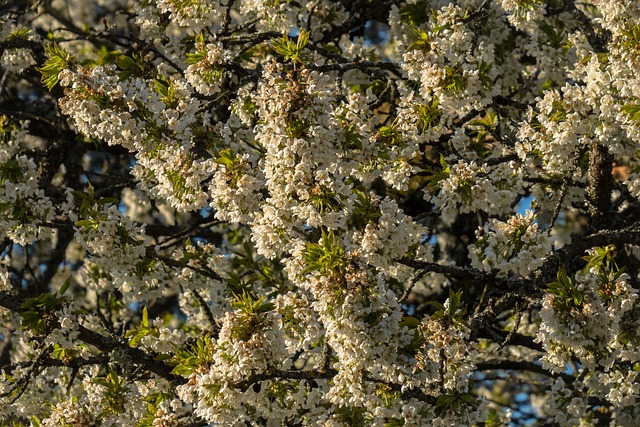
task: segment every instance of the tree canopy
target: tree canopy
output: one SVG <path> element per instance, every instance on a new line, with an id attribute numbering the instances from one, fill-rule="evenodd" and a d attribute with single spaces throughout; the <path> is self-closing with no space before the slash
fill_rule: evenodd
<path id="1" fill-rule="evenodd" d="M 640 248 L 640 3 L 635 0 L 338 0 L 17 0 L 0 6 L 0 426 L 22 426 L 464 426 L 483 425 L 636 426 L 640 415 Z"/>

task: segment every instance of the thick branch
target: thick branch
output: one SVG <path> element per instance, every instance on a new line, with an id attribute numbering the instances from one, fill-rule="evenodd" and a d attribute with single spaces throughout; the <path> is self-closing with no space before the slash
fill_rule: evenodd
<path id="1" fill-rule="evenodd" d="M 477 363 L 476 366 L 477 371 L 509 370 L 531 372 L 550 377 L 562 377 L 564 381 L 570 383 L 574 381 L 574 377 L 570 375 L 561 373 L 559 374 L 555 374 L 545 369 L 540 365 L 526 361 L 516 361 L 503 359 L 501 360 L 493 360 Z"/>
<path id="2" fill-rule="evenodd" d="M 258 374 L 254 375 L 248 379 L 239 383 L 234 384 L 234 387 L 244 391 L 254 384 L 268 380 L 303 380 L 312 381 L 320 379 L 330 380 L 339 373 L 334 369 L 329 369 L 325 372 L 321 372 L 316 370 L 281 370 Z M 436 403 L 436 398 L 425 393 L 418 389 L 403 390 L 402 384 L 390 383 L 365 376 L 363 381 L 369 381 L 386 385 L 394 391 L 401 392 L 403 397 L 408 398 L 416 398 L 432 404 Z"/>
<path id="3" fill-rule="evenodd" d="M 606 225 L 607 217 L 610 212 L 611 198 L 613 187 L 613 177 L 612 173 L 613 161 L 613 157 L 607 148 L 594 141 L 591 145 L 589 155 L 587 198 L 589 203 L 589 211 L 591 218 L 591 227 L 595 230 L 601 229 Z"/>
<path id="4" fill-rule="evenodd" d="M 155 361 L 151 355 L 137 348 L 133 348 L 113 338 L 95 332 L 81 325 L 78 328 L 79 334 L 78 339 L 88 344 L 92 345 L 103 352 L 110 353 L 116 350 L 121 350 L 130 358 L 133 363 L 140 365 L 145 369 L 175 383 L 184 383 L 186 380 L 182 377 L 171 374 L 172 368 L 161 362 Z M 20 314 L 24 311 L 21 306 L 24 300 L 9 293 L 4 291 L 0 291 L 0 307 L 3 307 L 15 313 Z"/>

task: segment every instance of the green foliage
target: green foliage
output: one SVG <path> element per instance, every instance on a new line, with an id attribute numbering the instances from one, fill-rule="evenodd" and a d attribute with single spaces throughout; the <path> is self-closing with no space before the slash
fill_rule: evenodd
<path id="1" fill-rule="evenodd" d="M 144 400 L 147 405 L 147 409 L 144 417 L 137 423 L 136 427 L 156 427 L 154 422 L 156 419 L 156 414 L 161 405 L 164 401 L 173 397 L 173 393 L 156 392 L 145 396 Z"/>
<path id="2" fill-rule="evenodd" d="M 627 104 L 622 106 L 621 109 L 622 112 L 627 115 L 632 125 L 636 126 L 640 126 L 640 104 L 631 103 L 633 104 Z"/>
<path id="3" fill-rule="evenodd" d="M 387 83 L 382 80 L 375 80 L 371 83 L 358 83 L 351 86 L 351 91 L 354 93 L 365 93 L 368 89 L 374 94 L 378 96 L 384 92 L 387 87 Z M 346 112 L 342 117 L 341 115 L 341 120 L 344 120 L 346 116 Z"/>
<path id="4" fill-rule="evenodd" d="M 567 38 L 565 32 L 563 28 L 554 28 L 552 25 L 544 24 L 540 26 L 542 30 L 548 38 L 548 45 L 555 49 L 561 49 L 562 53 L 566 54 L 569 49 L 571 48 L 571 44 Z"/>
<path id="5" fill-rule="evenodd" d="M 565 121 L 567 116 L 567 112 L 561 100 L 557 100 L 552 103 L 552 110 L 548 117 L 550 121 L 558 123 Z"/>
<path id="6" fill-rule="evenodd" d="M 428 53 L 431 49 L 431 44 L 435 38 L 443 31 L 447 30 L 451 27 L 451 23 L 439 24 L 433 25 L 429 32 L 427 32 L 421 28 L 417 27 L 416 24 L 427 21 L 431 17 L 432 22 L 436 23 L 438 18 L 436 11 L 432 10 L 430 17 L 426 11 L 428 10 L 427 2 L 420 2 L 416 4 L 406 6 L 404 10 L 405 12 L 403 18 L 401 10 L 401 20 L 408 23 L 415 41 L 409 44 L 406 49 L 407 51 L 414 50 L 421 50 Z M 421 11 L 416 10 L 421 4 L 425 4 L 425 9 Z"/>
<path id="7" fill-rule="evenodd" d="M 468 393 L 455 393 L 453 394 L 444 394 L 437 397 L 435 410 L 436 414 L 440 416 L 444 415 L 447 411 L 451 411 L 460 416 L 477 408 L 478 405 L 477 400 L 474 396 Z"/>
<path id="8" fill-rule="evenodd" d="M 473 183 L 466 179 L 461 179 L 456 188 L 457 193 L 459 193 L 462 199 L 466 203 L 470 203 L 473 199 L 472 191 L 472 187 Z"/>
<path id="9" fill-rule="evenodd" d="M 152 258 L 145 257 L 135 264 L 135 274 L 137 278 L 141 280 L 147 275 L 153 272 L 155 267 L 155 262 Z"/>
<path id="10" fill-rule="evenodd" d="M 180 199 L 184 198 L 188 195 L 193 193 L 195 190 L 187 185 L 187 177 L 181 166 L 168 172 L 166 176 L 168 180 L 172 185 L 173 191 L 176 197 Z M 187 164 L 191 163 L 192 159 L 186 159 L 183 164 L 185 168 Z"/>
<path id="11" fill-rule="evenodd" d="M 29 416 L 29 420 L 32 424 L 26 424 L 20 421 L 14 420 L 8 419 L 10 420 L 0 420 L 0 427 L 40 427 L 41 425 L 40 420 L 35 416 Z M 60 427 L 66 427 L 65 425 Z"/>
<path id="12" fill-rule="evenodd" d="M 458 94 L 466 87 L 467 79 L 459 68 L 446 65 L 445 68 L 445 75 L 441 85 L 443 89 L 454 94 Z"/>
<path id="13" fill-rule="evenodd" d="M 204 34 L 201 32 L 195 36 L 195 41 L 196 53 L 187 53 L 187 57 L 186 64 L 196 64 L 206 59 L 208 54 L 205 47 Z"/>
<path id="14" fill-rule="evenodd" d="M 347 112 L 345 111 L 338 117 L 340 125 L 343 131 L 344 137 L 344 141 L 343 146 L 345 150 L 360 150 L 363 148 L 362 141 L 362 136 L 359 131 L 357 126 L 353 123 L 346 119 Z M 356 91 L 355 86 L 354 87 L 353 91 Z"/>
<path id="15" fill-rule="evenodd" d="M 87 66 L 96 65 L 100 65 L 102 66 L 115 63 L 118 57 L 122 55 L 122 53 L 116 50 L 110 50 L 105 46 L 100 46 L 96 52 L 96 59 L 82 64 Z"/>
<path id="16" fill-rule="evenodd" d="M 139 345 L 144 337 L 148 335 L 151 335 L 155 337 L 159 336 L 158 328 L 149 326 L 148 313 L 146 305 L 143 309 L 142 314 L 141 324 L 125 333 L 125 338 L 129 339 L 129 345 L 134 347 Z"/>
<path id="17" fill-rule="evenodd" d="M 26 27 L 21 27 L 9 34 L 6 40 L 10 41 L 18 39 L 26 39 L 28 34 L 32 32 L 31 31 L 30 29 Z"/>
<path id="18" fill-rule="evenodd" d="M 433 41 L 432 37 L 426 32 L 423 30 L 415 27 L 411 27 L 412 33 L 416 40 L 409 44 L 406 49 L 407 51 L 416 50 L 420 50 L 428 53 L 431 49 L 431 44 Z"/>
<path id="19" fill-rule="evenodd" d="M 310 122 L 308 120 L 295 117 L 287 117 L 285 131 L 287 135 L 291 138 L 299 138 L 305 135 L 310 126 Z"/>
<path id="20" fill-rule="evenodd" d="M 635 25 L 630 25 L 626 27 L 621 30 L 622 35 L 624 36 L 623 45 L 629 49 L 636 52 L 640 51 L 640 23 Z"/>
<path id="21" fill-rule="evenodd" d="M 620 277 L 625 271 L 624 267 L 620 269 L 615 260 L 617 253 L 617 249 L 614 244 L 604 247 L 596 247 L 592 249 L 592 254 L 582 257 L 587 263 L 584 270 L 587 271 L 596 270 L 598 278 L 598 294 L 606 304 L 612 302 L 616 294 L 617 282 Z"/>
<path id="22" fill-rule="evenodd" d="M 87 232 L 92 231 L 98 231 L 100 226 L 105 219 L 105 213 L 98 207 L 101 205 L 118 203 L 120 200 L 113 198 L 96 198 L 94 187 L 88 182 L 87 193 L 75 189 L 72 193 L 76 203 L 79 207 L 80 215 L 83 219 L 78 220 L 75 225 L 82 230 Z M 118 223 L 115 228 L 116 235 L 120 238 L 120 243 L 123 247 L 130 246 L 137 246 L 142 242 L 131 236 L 127 228 Z"/>
<path id="23" fill-rule="evenodd" d="M 420 104 L 415 106 L 414 110 L 417 116 L 417 121 L 418 129 L 421 134 L 425 132 L 429 129 L 439 124 L 442 113 L 438 107 L 439 103 L 437 96 L 434 96 L 430 104 Z"/>
<path id="24" fill-rule="evenodd" d="M 8 202 L 0 201 L 0 212 L 5 215 L 7 219 L 18 221 L 26 223 L 32 221 L 34 217 L 31 209 L 25 200 L 21 198 L 17 198 L 14 202 Z"/>
<path id="25" fill-rule="evenodd" d="M 370 193 L 356 189 L 352 190 L 356 196 L 356 200 L 354 206 L 354 210 L 348 222 L 349 226 L 361 229 L 370 223 L 378 220 L 382 215 L 378 206 L 378 204 L 373 201 Z"/>
<path id="26" fill-rule="evenodd" d="M 477 127 L 470 132 L 470 136 L 474 137 L 474 140 L 470 147 L 477 153 L 479 157 L 484 158 L 490 154 L 491 154 L 491 150 L 487 146 L 487 139 L 492 133 L 496 131 L 498 123 L 498 115 L 494 112 L 488 109 L 483 117 L 472 121 L 468 124 Z"/>
<path id="27" fill-rule="evenodd" d="M 22 181 L 24 177 L 24 173 L 17 159 L 9 159 L 4 163 L 0 164 L 0 182 L 3 186 L 7 181 L 13 183 L 18 183 Z"/>
<path id="28" fill-rule="evenodd" d="M 237 188 L 237 184 L 244 174 L 241 159 L 235 152 L 228 148 L 219 152 L 219 154 L 215 161 L 219 164 L 224 166 L 226 170 L 230 177 L 229 182 L 229 186 L 232 188 Z"/>
<path id="29" fill-rule="evenodd" d="M 543 0 L 516 0 L 517 5 L 514 11 L 514 15 L 520 18 L 524 18 L 528 12 L 535 10 L 538 7 L 544 4 L 546 2 Z"/>
<path id="30" fill-rule="evenodd" d="M 238 318 L 231 331 L 231 336 L 233 340 L 242 341 L 248 341 L 258 331 L 262 328 L 265 314 L 275 309 L 275 305 L 271 302 L 267 302 L 263 295 L 256 299 L 247 293 L 235 296 L 235 300 L 230 303 L 232 307 L 238 311 Z"/>
<path id="31" fill-rule="evenodd" d="M 350 261 L 345 254 L 338 237 L 334 235 L 333 230 L 327 231 L 323 229 L 321 243 L 308 243 L 304 251 L 303 256 L 307 266 L 303 271 L 303 274 L 318 272 L 322 275 L 328 275 L 337 274 L 341 275 L 345 272 L 346 268 Z"/>
<path id="32" fill-rule="evenodd" d="M 324 214 L 339 211 L 341 204 L 339 198 L 339 194 L 327 187 L 323 187 L 316 183 L 310 190 L 309 198 L 303 202 L 303 205 L 312 205 L 319 213 Z"/>
<path id="33" fill-rule="evenodd" d="M 96 198 L 95 190 L 90 181 L 87 185 L 86 193 L 78 190 L 71 191 L 75 201 L 79 205 L 80 217 L 90 217 L 95 211 L 95 205 L 101 205 L 118 203 L 120 200 L 113 198 Z"/>
<path id="34" fill-rule="evenodd" d="M 461 306 L 462 291 L 455 292 L 450 288 L 449 293 L 448 304 L 444 305 L 436 301 L 427 302 L 438 310 L 430 317 L 434 320 L 444 322 L 445 325 L 452 325 L 460 329 L 471 329 L 468 323 L 464 319 L 467 313 L 466 309 Z"/>
<path id="35" fill-rule="evenodd" d="M 419 352 L 422 348 L 426 341 L 419 329 L 420 324 L 419 320 L 413 317 L 409 316 L 404 316 L 399 324 L 400 328 L 407 327 L 409 331 L 413 331 L 412 339 L 408 346 L 401 349 L 406 354 L 411 357 L 415 357 Z"/>
<path id="36" fill-rule="evenodd" d="M 360 150 L 363 148 L 362 141 L 362 136 L 359 132 L 357 126 L 353 124 L 344 124 L 344 122 L 340 122 L 343 124 L 343 128 L 345 140 L 345 148 L 348 150 L 353 150 L 355 149 Z"/>
<path id="37" fill-rule="evenodd" d="M 500 427 L 503 425 L 500 419 L 500 417 L 497 410 L 495 409 L 491 409 L 486 420 L 485 421 L 484 426 L 487 427 Z"/>
<path id="38" fill-rule="evenodd" d="M 598 270 L 608 270 L 617 269 L 615 262 L 615 258 L 617 251 L 615 245 L 611 245 L 604 247 L 594 247 L 591 254 L 583 257 L 583 260 L 587 261 L 587 265 L 585 267 L 585 271 L 588 271 L 594 268 Z"/>
<path id="39" fill-rule="evenodd" d="M 299 387 L 299 383 L 292 381 L 281 381 L 273 380 L 268 383 L 267 393 L 268 399 L 272 402 L 277 401 L 281 407 L 285 408 L 291 405 L 287 402 L 287 398 L 296 393 Z"/>
<path id="40" fill-rule="evenodd" d="M 73 66 L 75 59 L 70 53 L 63 49 L 56 43 L 53 43 L 45 45 L 45 52 L 49 59 L 48 58 L 39 70 L 42 75 L 41 81 L 50 91 L 59 81 L 59 76 L 60 72 Z"/>
<path id="41" fill-rule="evenodd" d="M 54 344 L 54 348 L 51 352 L 51 357 L 52 357 L 61 361 L 64 363 L 70 363 L 79 357 L 82 350 L 88 348 L 87 344 L 81 343 L 71 348 L 64 348 L 57 344 Z"/>
<path id="42" fill-rule="evenodd" d="M 302 51 L 308 42 L 310 33 L 304 30 L 300 30 L 296 41 L 294 42 L 285 32 L 282 37 L 272 42 L 271 47 L 279 54 L 283 56 L 285 61 L 290 61 L 295 64 L 301 64 L 302 62 L 300 56 Z"/>
<path id="43" fill-rule="evenodd" d="M 230 303 L 232 307 L 248 315 L 253 316 L 258 316 L 273 310 L 275 309 L 275 304 L 268 302 L 266 302 L 263 296 L 262 296 L 256 300 L 246 293 L 235 296 L 235 300 Z"/>
<path id="44" fill-rule="evenodd" d="M 112 414 L 118 414 L 124 412 L 124 405 L 126 401 L 126 394 L 129 390 L 129 388 L 126 384 L 126 380 L 124 377 L 120 378 L 113 369 L 109 368 L 107 375 L 93 379 L 93 383 L 100 385 L 104 387 L 102 405 L 103 409 L 101 416 Z"/>
<path id="45" fill-rule="evenodd" d="M 64 285 L 60 292 L 56 292 L 52 294 L 48 293 L 44 293 L 37 296 L 26 299 L 20 306 L 22 310 L 21 315 L 23 319 L 21 325 L 21 329 L 28 329 L 37 335 L 41 335 L 50 331 L 55 324 L 56 320 L 54 313 L 61 308 L 63 303 L 67 298 L 62 296 L 68 285 Z"/>
<path id="46" fill-rule="evenodd" d="M 450 167 L 445 160 L 444 155 L 440 154 L 440 162 L 441 170 L 430 169 L 431 175 L 427 177 L 428 184 L 427 185 L 427 189 L 433 194 L 437 193 L 440 187 L 440 182 L 449 178 L 450 174 Z"/>
<path id="47" fill-rule="evenodd" d="M 166 105 L 171 108 L 175 108 L 179 100 L 175 92 L 175 88 L 174 83 L 161 75 L 154 80 L 154 84 L 155 90 L 161 97 L 161 101 Z"/>
<path id="48" fill-rule="evenodd" d="M 584 293 L 580 290 L 574 276 L 568 276 L 564 267 L 561 267 L 557 273 L 557 280 L 548 284 L 546 292 L 555 296 L 552 303 L 557 312 L 562 312 L 569 313 L 575 310 L 580 311 L 584 300 Z"/>
<path id="49" fill-rule="evenodd" d="M 374 394 L 381 399 L 386 408 L 390 408 L 393 404 L 401 395 L 401 393 L 393 390 L 391 387 L 385 384 L 378 384 L 375 388 Z"/>
<path id="50" fill-rule="evenodd" d="M 376 134 L 376 139 L 380 145 L 390 147 L 398 144 L 401 140 L 400 134 L 397 130 L 395 125 L 392 124 L 388 126 L 384 125 L 379 128 Z"/>
<path id="51" fill-rule="evenodd" d="M 134 52 L 130 57 L 126 55 L 121 55 L 116 58 L 116 63 L 121 70 L 118 78 L 122 81 L 129 79 L 132 77 L 145 77 L 147 66 L 143 54 Z"/>
<path id="52" fill-rule="evenodd" d="M 352 427 L 365 427 L 371 424 L 371 420 L 367 420 L 366 412 L 367 412 L 365 408 L 355 407 L 339 407 L 333 412 L 338 415 L 340 420 L 344 425 Z"/>
<path id="53" fill-rule="evenodd" d="M 494 63 L 489 63 L 482 61 L 478 67 L 479 73 L 479 78 L 482 85 L 484 89 L 488 89 L 492 86 L 493 82 L 490 76 L 490 73 L 493 67 Z"/>
<path id="54" fill-rule="evenodd" d="M 412 26 L 420 25 L 428 21 L 430 17 L 428 11 L 430 10 L 429 5 L 429 1 L 425 0 L 420 0 L 412 4 L 404 4 L 400 9 L 400 17 L 401 21 L 408 24 Z"/>
<path id="55" fill-rule="evenodd" d="M 253 295 L 253 284 L 256 280 L 256 277 L 241 275 L 235 272 L 229 271 L 227 274 L 226 282 L 227 288 L 227 293 L 233 295 L 246 293 Z"/>
<path id="56" fill-rule="evenodd" d="M 201 369 L 205 370 L 214 362 L 213 357 L 213 344 L 210 336 L 208 334 L 200 336 L 194 341 L 188 343 L 183 346 L 177 348 L 170 363 L 175 365 L 172 371 L 172 374 L 183 376 L 188 376 L 195 371 Z"/>
<path id="57" fill-rule="evenodd" d="M 405 424 L 403 419 L 395 418 L 390 418 L 384 425 L 384 427 L 403 427 Z"/>
<path id="58" fill-rule="evenodd" d="M 12 133 L 20 127 L 8 117 L 5 115 L 0 114 L 0 143 L 8 143 L 12 137 Z"/>

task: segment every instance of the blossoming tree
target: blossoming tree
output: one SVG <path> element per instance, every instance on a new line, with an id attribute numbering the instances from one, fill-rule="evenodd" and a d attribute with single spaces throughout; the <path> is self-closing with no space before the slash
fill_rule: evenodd
<path id="1" fill-rule="evenodd" d="M 0 317 L 0 421 L 2 426 L 363 426 L 636 425 L 640 412 L 640 311 L 638 274 L 640 262 L 640 4 L 634 0 L 410 0 L 406 1 L 252 0 L 23 0 L 0 6 Z"/>

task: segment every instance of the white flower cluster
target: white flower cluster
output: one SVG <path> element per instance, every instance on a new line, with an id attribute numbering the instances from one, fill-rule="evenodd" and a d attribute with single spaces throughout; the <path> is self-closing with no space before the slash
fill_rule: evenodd
<path id="1" fill-rule="evenodd" d="M 593 370 L 598 366 L 610 367 L 618 358 L 627 359 L 630 355 L 625 350 L 627 342 L 621 335 L 625 313 L 633 309 L 638 291 L 632 287 L 626 274 L 608 277 L 592 272 L 576 273 L 575 279 L 569 278 L 564 283 L 558 278 L 563 290 L 550 289 L 543 300 L 540 314 L 542 321 L 537 337 L 547 352 L 542 360 L 546 368 L 562 373 L 571 357 L 577 357 L 584 369 Z M 633 362 L 638 361 L 637 357 L 631 355 Z"/>
<path id="2" fill-rule="evenodd" d="M 6 71 L 16 73 L 21 73 L 28 68 L 36 64 L 30 50 L 23 48 L 16 48 L 14 49 L 5 49 L 0 59 L 0 64 Z"/>
<path id="3" fill-rule="evenodd" d="M 409 248 L 419 242 L 421 237 L 426 233 L 425 229 L 414 222 L 399 209 L 396 202 L 390 199 L 378 200 L 374 193 L 370 195 L 371 202 L 380 211 L 376 215 L 377 219 L 366 222 L 365 226 L 354 230 L 350 238 L 353 247 L 347 244 L 346 247 L 363 258 L 368 263 L 383 271 L 387 271 L 390 266 L 389 260 L 398 259 L 405 255 Z"/>
<path id="4" fill-rule="evenodd" d="M 432 365 L 432 369 L 437 369 L 438 380 L 442 383 L 442 387 L 450 393 L 465 393 L 469 391 L 469 380 L 475 367 L 467 362 L 476 351 L 475 347 L 469 340 L 469 329 L 452 324 L 447 325 L 440 321 L 428 317 L 420 324 L 420 330 L 426 341 L 424 345 L 419 363 Z M 449 301 L 444 305 L 448 308 Z"/>
<path id="5" fill-rule="evenodd" d="M 438 182 L 438 191 L 425 193 L 425 199 L 435 204 L 441 211 L 444 219 L 453 219 L 458 212 L 463 213 L 482 211 L 492 215 L 500 215 L 511 211 L 518 197 L 523 191 L 522 170 L 513 162 L 503 163 L 494 167 L 490 167 L 472 162 L 468 163 L 461 160 L 450 168 Z"/>
<path id="6" fill-rule="evenodd" d="M 52 236 L 53 230 L 43 224 L 53 220 L 56 213 L 52 203 L 43 190 L 39 187 L 35 162 L 30 158 L 24 155 L 14 155 L 15 147 L 3 145 L 0 149 L 0 237 L 9 237 L 13 242 L 23 245 L 28 245 L 37 240 L 42 240 Z"/>
<path id="7" fill-rule="evenodd" d="M 501 0 L 501 6 L 507 14 L 510 23 L 519 30 L 527 30 L 535 32 L 537 28 L 537 21 L 541 21 L 545 14 L 546 10 L 544 2 L 536 0 Z"/>
<path id="8" fill-rule="evenodd" d="M 72 117 L 79 131 L 87 136 L 103 140 L 112 145 L 120 145 L 136 153 L 136 162 L 131 173 L 140 180 L 139 187 L 153 197 L 163 199 L 179 211 L 191 211 L 207 206 L 207 196 L 201 184 L 213 171 L 215 162 L 211 159 L 195 159 L 190 152 L 193 142 L 192 126 L 195 122 L 199 103 L 191 98 L 188 83 L 184 79 L 147 80 L 136 78 L 125 80 L 119 78 L 114 67 L 97 67 L 90 69 L 82 69 L 75 73 L 68 70 L 62 71 L 60 79 L 62 84 L 72 88 L 60 102 L 62 111 Z M 159 73 L 164 69 L 160 65 Z"/>
<path id="9" fill-rule="evenodd" d="M 450 4 L 436 10 L 434 20 L 430 19 L 424 28 L 398 22 L 397 9 L 392 12 L 392 28 L 404 45 L 402 66 L 410 79 L 419 81 L 421 85 L 420 95 L 425 99 L 430 99 L 434 96 L 438 98 L 448 114 L 447 120 L 467 112 L 472 108 L 477 107 L 486 101 L 481 79 L 488 76 L 482 76 L 482 56 L 475 58 L 470 53 L 473 34 L 463 23 L 461 18 L 465 12 L 462 7 Z"/>
<path id="10" fill-rule="evenodd" d="M 194 415 L 213 425 L 446 426 L 496 425 L 519 416 L 502 410 L 518 399 L 498 397 L 501 377 L 485 381 L 480 361 L 516 357 L 561 377 L 551 386 L 527 389 L 542 423 L 552 420 L 560 426 L 600 422 L 599 414 L 607 408 L 613 424 L 634 425 L 640 415 L 640 322 L 635 271 L 618 269 L 616 261 L 636 262 L 634 228 L 591 236 L 598 221 L 588 221 L 599 208 L 614 217 L 611 227 L 636 225 L 634 207 L 640 197 L 640 175 L 635 168 L 640 137 L 640 6 L 632 0 L 594 0 L 593 5 L 539 0 L 367 2 L 368 10 L 359 10 L 356 2 L 270 0 L 89 0 L 61 13 L 63 1 L 0 18 L 1 66 L 0 97 L 14 96 L 22 111 L 0 117 L 0 303 L 3 305 L 3 359 L 9 361 L 0 377 L 0 425 L 28 415 L 36 415 L 41 425 L 148 425 L 159 427 L 188 424 Z M 513 295 L 529 303 L 503 309 L 500 298 L 508 291 L 495 283 L 526 283 L 568 238 L 624 236 L 607 250 L 591 249 L 586 270 L 568 276 L 564 270 L 544 289 L 518 289 Z M 26 47 L 50 33 L 46 63 L 38 64 L 47 95 L 27 69 L 42 53 Z M 81 325 L 111 340 L 121 335 L 131 346 L 80 345 Z M 56 133 L 56 141 L 67 141 L 83 164 L 74 166 L 75 153 L 59 159 L 41 129 Z M 62 300 L 54 293 L 60 274 L 72 274 L 75 284 Z M 469 316 L 460 304 L 470 304 L 487 324 L 466 323 Z M 608 202 L 585 187 L 615 188 Z M 92 158 L 105 155 L 104 171 L 87 170 Z M 510 369 L 507 374 L 527 382 L 533 375 Z M 515 213 L 526 194 L 533 211 Z M 450 298 L 442 305 L 432 300 L 451 287 Z M 579 258 L 558 259 L 574 271 Z M 146 352 L 148 359 L 135 361 L 130 355 Z"/>
<path id="11" fill-rule="evenodd" d="M 182 27 L 186 27 L 195 32 L 211 26 L 219 20 L 221 11 L 214 1 L 210 0 L 199 0 L 187 2 L 178 2 L 170 0 L 157 0 L 154 2 L 161 13 L 169 13 L 171 21 Z"/>
<path id="12" fill-rule="evenodd" d="M 255 218 L 255 214 L 259 209 L 262 198 L 261 189 L 264 181 L 255 176 L 258 172 L 252 165 L 247 154 L 239 156 L 229 152 L 230 158 L 234 163 L 230 164 L 218 165 L 213 177 L 209 185 L 209 190 L 211 199 L 210 206 L 215 209 L 215 215 L 218 219 L 232 223 L 251 223 Z"/>
<path id="13" fill-rule="evenodd" d="M 205 366 L 190 375 L 188 384 L 178 387 L 178 394 L 185 403 L 194 403 L 195 413 L 209 422 L 220 423 L 228 423 L 234 419 L 245 419 L 249 414 L 236 411 L 238 403 L 243 401 L 252 402 L 251 395 L 245 397 L 242 393 L 234 390 L 230 385 L 247 379 L 254 375 L 264 373 L 274 369 L 285 369 L 289 367 L 282 364 L 287 358 L 288 354 L 279 315 L 275 312 L 257 313 L 249 314 L 241 309 L 225 313 L 225 315 L 218 339 L 212 343 L 211 366 Z"/>
<path id="14" fill-rule="evenodd" d="M 196 45 L 197 54 L 194 54 L 192 62 L 185 71 L 185 78 L 198 92 L 204 95 L 213 95 L 219 92 L 224 75 L 224 65 L 233 60 L 231 52 L 225 50 L 220 43 L 212 43 L 205 45 L 198 42 Z"/>
<path id="15" fill-rule="evenodd" d="M 96 421 L 94 412 L 89 407 L 71 399 L 56 404 L 49 416 L 41 421 L 41 427 L 56 427 L 64 425 L 77 426 L 85 426 L 94 425 Z"/>
<path id="16" fill-rule="evenodd" d="M 489 272 L 495 269 L 503 276 L 511 273 L 522 276 L 527 275 L 542 265 L 546 256 L 550 252 L 553 239 L 546 233 L 540 231 L 533 211 L 527 210 L 525 215 L 517 213 L 504 222 L 496 219 L 491 219 L 485 228 L 477 231 L 477 241 L 469 247 L 469 254 L 473 267 Z"/>

